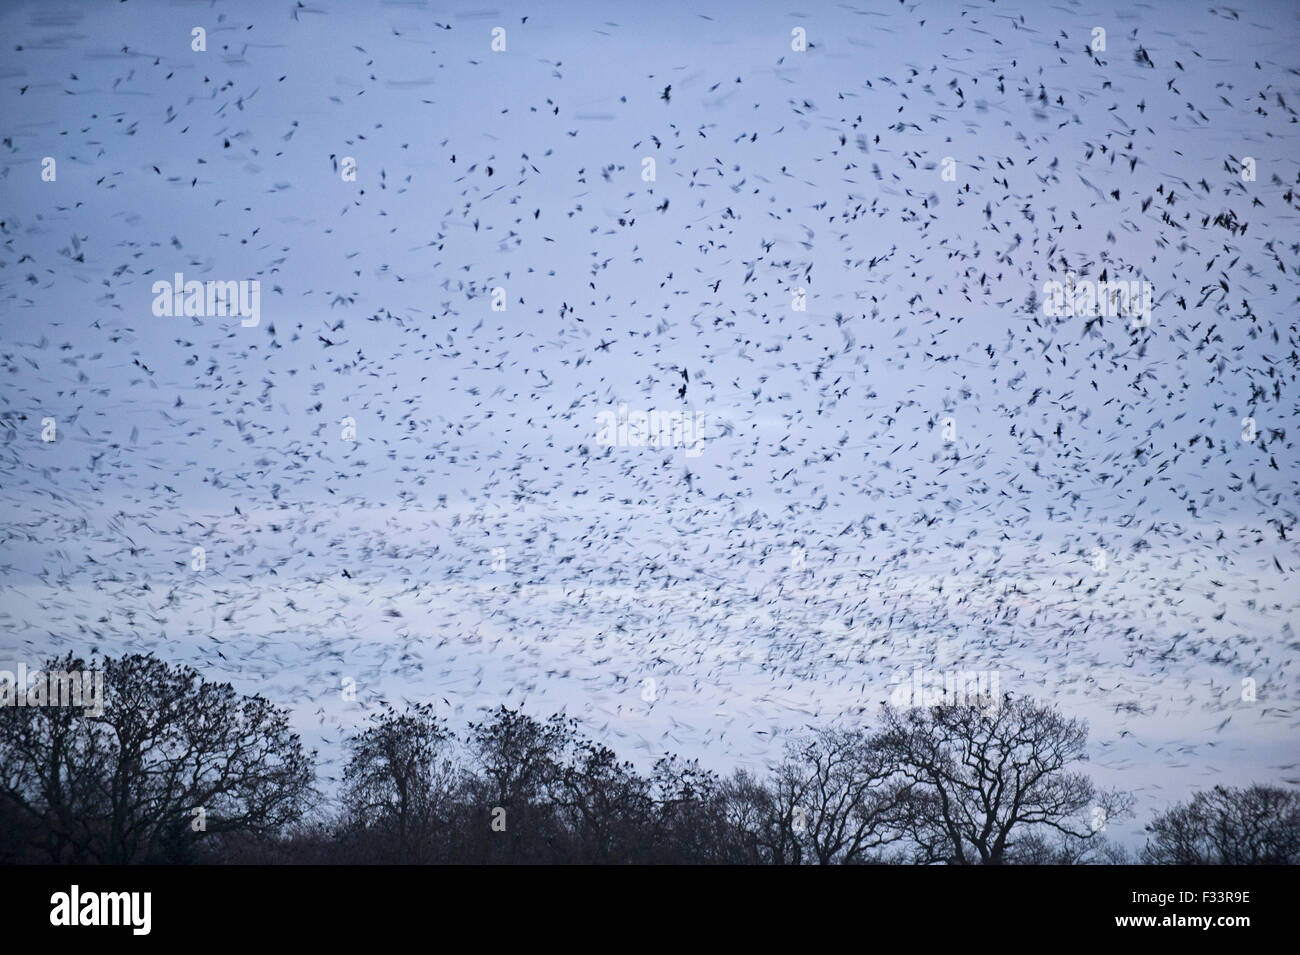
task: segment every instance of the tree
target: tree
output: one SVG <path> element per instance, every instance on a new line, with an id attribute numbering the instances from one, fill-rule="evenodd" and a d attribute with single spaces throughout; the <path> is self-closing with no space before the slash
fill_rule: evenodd
<path id="1" fill-rule="evenodd" d="M 381 711 L 373 715 L 369 727 L 349 739 L 351 755 L 344 771 L 345 830 L 355 839 L 364 832 L 368 846 L 378 846 L 382 861 L 410 862 L 440 861 L 434 836 L 447 825 L 460 774 L 447 754 L 450 735 L 434 715 L 432 703 L 410 704 L 402 714 L 385 702 Z"/>
<path id="2" fill-rule="evenodd" d="M 1258 784 L 1242 788 L 1215 786 L 1212 790 L 1195 793 L 1187 804 L 1178 804 L 1155 817 L 1145 830 L 1151 835 L 1143 851 L 1143 861 L 1153 864 L 1207 865 L 1300 864 L 1300 791 Z"/>
<path id="3" fill-rule="evenodd" d="M 1133 861 L 1129 852 L 1124 846 L 1110 841 L 1103 836 L 1090 839 L 1077 839 L 1059 832 L 1051 839 L 1042 831 L 1030 831 L 1025 834 L 1018 836 L 1013 846 L 1009 846 L 1003 860 L 1006 865 L 1128 865 Z"/>
<path id="4" fill-rule="evenodd" d="M 1101 834 L 1095 820 L 1117 819 L 1129 811 L 1132 799 L 1125 794 L 1098 790 L 1089 778 L 1066 768 L 1086 759 L 1087 723 L 1063 717 L 1056 708 L 1008 695 L 1000 703 L 904 709 L 883 707 L 885 729 L 880 741 L 902 778 L 914 784 L 909 796 L 906 827 L 918 850 L 918 861 L 957 864 L 1003 864 L 1018 838 L 1034 833 L 1058 833 L 1072 841 L 1090 841 Z"/>
<path id="5" fill-rule="evenodd" d="M 678 864 L 738 864 L 747 861 L 738 832 L 730 826 L 727 815 L 727 800 L 724 786 L 716 774 L 700 767 L 697 761 L 680 759 L 671 755 L 657 760 L 651 778 L 655 810 L 652 826 L 643 839 L 647 844 L 641 858 L 648 862 Z"/>
<path id="6" fill-rule="evenodd" d="M 470 724 L 470 749 L 480 775 L 474 781 L 467 796 L 472 808 L 472 821 L 466 822 L 484 858 L 515 863 L 530 861 L 561 861 L 569 837 L 557 810 L 566 759 L 577 740 L 575 721 L 556 714 L 544 722 L 501 705 L 485 722 Z M 499 823 L 503 830 L 491 828 Z"/>
<path id="7" fill-rule="evenodd" d="M 738 770 L 722 783 L 721 790 L 725 823 L 734 834 L 744 863 L 772 865 L 796 864 L 799 846 L 792 829 L 792 795 L 782 804 L 776 784 L 768 785 L 747 770 Z"/>
<path id="8" fill-rule="evenodd" d="M 555 798 L 567 826 L 575 833 L 581 847 L 580 860 L 587 863 L 622 863 L 640 861 L 637 856 L 648 850 L 644 837 L 655 825 L 655 805 L 648 780 L 638 774 L 630 763 L 619 761 L 614 750 L 584 738 L 574 745 L 574 759 L 562 767 L 556 778 Z"/>
<path id="9" fill-rule="evenodd" d="M 803 861 L 805 854 L 816 864 L 852 864 L 873 861 L 871 853 L 900 839 L 903 833 L 897 825 L 909 800 L 912 784 L 897 777 L 888 752 L 878 739 L 862 729 L 821 729 L 787 746 L 785 758 L 776 771 L 777 802 L 790 817 L 788 822 L 793 861 Z"/>
<path id="10" fill-rule="evenodd" d="M 110 863 L 193 861 L 203 841 L 234 833 L 260 838 L 272 837 L 301 816 L 312 793 L 313 760 L 289 728 L 287 713 L 260 696 L 239 696 L 230 685 L 207 682 L 190 667 L 167 664 L 150 654 L 103 660 L 103 711 L 99 716 L 75 706 L 0 707 L 0 799 L 6 804 L 3 816 L 23 818 L 38 835 L 37 852 L 48 861 Z M 47 662 L 46 672 L 90 674 L 86 661 L 69 656 Z"/>

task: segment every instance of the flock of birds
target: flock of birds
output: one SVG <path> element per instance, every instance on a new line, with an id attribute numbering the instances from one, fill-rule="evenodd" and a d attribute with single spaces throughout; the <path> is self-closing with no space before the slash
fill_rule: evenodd
<path id="1" fill-rule="evenodd" d="M 21 657 L 148 650 L 287 705 L 335 773 L 341 738 L 378 699 L 433 699 L 455 725 L 502 701 L 541 715 L 564 708 L 621 753 L 647 759 L 675 750 L 723 770 L 768 761 L 791 730 L 871 716 L 912 668 L 999 672 L 1002 691 L 1037 695 L 1091 721 L 1095 774 L 1163 803 L 1226 777 L 1297 784 L 1297 349 L 1300 276 L 1297 21 L 1261 8 L 1149 9 L 1096 24 L 1071 7 L 893 4 L 796 15 L 749 5 L 690 12 L 469 11 L 445 23 L 418 3 L 365 12 L 299 1 L 290 10 L 243 3 L 224 13 L 144 4 L 65 14 L 19 6 L 5 11 L 0 236 L 0 534 L 0 653 Z M 188 278 L 261 281 L 261 321 L 151 315 L 152 283 L 179 272 Z M 1042 286 L 1073 273 L 1083 280 L 1146 280 L 1154 289 L 1153 321 L 1045 315 Z M 703 413 L 703 452 L 598 443 L 597 415 L 618 407 Z"/>

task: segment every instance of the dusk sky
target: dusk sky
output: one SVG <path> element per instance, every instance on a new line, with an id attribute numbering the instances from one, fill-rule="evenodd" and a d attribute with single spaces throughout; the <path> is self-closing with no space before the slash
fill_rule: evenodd
<path id="1" fill-rule="evenodd" d="M 382 699 L 429 700 L 458 724 L 503 701 L 540 716 L 563 709 L 639 764 L 674 751 L 722 771 L 765 764 L 791 733 L 812 725 L 868 723 L 911 671 L 996 674 L 1001 692 L 1036 696 L 1090 722 L 1091 773 L 1138 795 L 1138 819 L 1114 825 L 1129 840 L 1152 809 L 1213 783 L 1300 783 L 1297 402 L 1300 20 L 1294 3 L 992 4 L 550 3 L 453 10 L 422 2 L 286 3 L 7 3 L 0 12 L 0 189 L 0 662 L 147 650 L 286 705 L 332 774 L 342 736 Z M 1152 323 L 1044 314 L 1043 284 L 1068 275 L 1150 283 Z M 261 283 L 257 325 L 229 316 L 155 316 L 153 284 L 185 280 Z M 697 416 L 701 448 L 602 444 L 600 415 L 620 408 Z"/>

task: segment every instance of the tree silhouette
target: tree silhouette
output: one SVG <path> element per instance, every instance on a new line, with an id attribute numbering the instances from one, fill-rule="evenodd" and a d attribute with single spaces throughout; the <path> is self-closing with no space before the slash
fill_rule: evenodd
<path id="1" fill-rule="evenodd" d="M 793 803 L 796 787 L 782 787 L 775 782 L 771 786 L 747 770 L 738 770 L 722 784 L 722 804 L 725 823 L 734 835 L 743 861 L 748 864 L 781 865 L 798 863 L 800 847 L 793 831 Z M 783 803 L 778 794 L 786 791 L 787 797 Z"/>
<path id="2" fill-rule="evenodd" d="M 787 746 L 785 757 L 776 770 L 774 781 L 783 818 L 789 813 L 788 833 L 782 833 L 789 844 L 793 862 L 811 861 L 821 865 L 872 862 L 872 852 L 897 841 L 904 835 L 899 825 L 914 785 L 897 775 L 886 746 L 864 729 L 820 729 Z"/>
<path id="3" fill-rule="evenodd" d="M 648 780 L 638 774 L 630 763 L 619 761 L 614 751 L 603 745 L 585 739 L 576 743 L 573 761 L 563 766 L 557 777 L 556 802 L 568 827 L 576 834 L 580 845 L 580 857 L 584 862 L 609 863 L 634 861 L 638 850 L 640 837 L 654 826 L 654 803 Z"/>
<path id="4" fill-rule="evenodd" d="M 684 761 L 672 755 L 657 761 L 651 777 L 655 811 L 655 825 L 648 840 L 643 840 L 642 861 L 661 863 L 738 864 L 748 862 L 738 832 L 728 824 L 726 790 L 717 774 L 700 767 L 697 761 Z"/>
<path id="5" fill-rule="evenodd" d="M 914 784 L 909 797 L 907 827 L 920 861 L 956 864 L 1002 864 L 1015 847 L 1015 838 L 1034 833 L 1053 832 L 1076 842 L 1099 838 L 1102 822 L 1125 815 L 1132 805 L 1126 794 L 1098 790 L 1089 778 L 1067 768 L 1086 759 L 1087 726 L 1083 721 L 1065 718 L 1053 707 L 1008 695 L 999 704 L 940 706 L 913 709 L 883 708 L 885 727 L 881 741 L 902 778 Z"/>
<path id="6" fill-rule="evenodd" d="M 489 834 L 485 840 L 474 839 L 486 861 L 528 862 L 552 861 L 568 840 L 555 807 L 563 801 L 562 788 L 565 761 L 577 741 L 576 722 L 555 713 L 545 722 L 500 705 L 487 721 L 469 724 L 469 743 L 472 761 L 479 774 L 471 783 L 470 799 L 476 810 L 471 826 L 475 833 Z M 502 832 L 491 828 L 496 819 L 506 826 Z"/>
<path id="7" fill-rule="evenodd" d="M 311 793 L 313 762 L 289 728 L 287 714 L 260 696 L 239 696 L 230 685 L 207 682 L 189 666 L 169 665 L 152 656 L 134 655 L 103 661 L 104 709 L 98 716 L 68 706 L 0 707 L 0 796 L 6 818 L 15 818 L 34 834 L 37 856 L 53 862 L 113 863 L 193 861 L 202 844 L 232 833 L 270 838 L 301 815 Z M 87 662 L 72 656 L 47 662 L 46 671 L 90 672 Z"/>
<path id="8" fill-rule="evenodd" d="M 387 703 L 350 737 L 336 811 L 316 812 L 312 759 L 289 728 L 287 713 L 259 696 L 240 696 L 228 685 L 206 682 L 192 669 L 139 655 L 104 660 L 104 711 L 99 715 L 74 706 L 0 706 L 0 862 L 304 862 L 676 864 L 855 864 L 909 861 L 924 864 L 1071 864 L 1128 862 L 1127 853 L 1102 837 L 1106 822 L 1130 812 L 1131 796 L 1101 789 L 1073 766 L 1086 758 L 1087 725 L 1030 699 L 1006 697 L 998 704 L 883 709 L 881 727 L 820 728 L 795 737 L 765 776 L 742 770 L 725 779 L 693 762 L 665 755 L 645 774 L 559 713 L 543 720 L 501 705 L 459 736 L 435 716 L 431 703 L 410 703 L 401 713 Z M 1300 792 L 1255 784 L 1242 790 L 1217 787 L 1155 816 L 1142 858 L 1151 864 L 1259 864 L 1300 862 Z M 47 672 L 87 672 L 87 663 L 72 656 L 48 662 Z"/>
<path id="9" fill-rule="evenodd" d="M 1242 788 L 1215 786 L 1212 790 L 1195 793 L 1187 804 L 1179 804 L 1160 814 L 1145 828 L 1151 836 L 1143 851 L 1143 861 L 1154 864 L 1215 865 L 1300 864 L 1300 791 L 1258 784 Z"/>
<path id="10" fill-rule="evenodd" d="M 343 801 L 345 808 L 344 830 L 356 844 L 359 831 L 370 837 L 364 841 L 380 856 L 372 861 L 440 861 L 438 849 L 446 843 L 445 831 L 449 823 L 460 775 L 447 752 L 450 735 L 434 715 L 432 704 L 411 704 L 404 713 L 398 713 L 386 702 L 382 710 L 371 717 L 371 725 L 348 741 L 352 753 L 344 771 Z"/>

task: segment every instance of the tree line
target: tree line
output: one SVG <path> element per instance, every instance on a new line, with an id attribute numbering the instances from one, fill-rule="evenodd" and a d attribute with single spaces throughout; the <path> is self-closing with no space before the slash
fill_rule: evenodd
<path id="1" fill-rule="evenodd" d="M 103 659 L 103 710 L 98 716 L 71 706 L 0 706 L 0 862 L 13 863 L 790 864 L 1294 864 L 1300 861 L 1300 791 L 1271 786 L 1215 787 L 1153 816 L 1144 847 L 1134 854 L 1105 838 L 1107 823 L 1132 814 L 1132 795 L 1099 787 L 1080 769 L 1087 759 L 1087 724 L 1027 696 L 916 708 L 883 707 L 874 725 L 818 728 L 794 738 L 766 772 L 722 775 L 670 754 L 644 773 L 561 714 L 542 719 L 502 705 L 457 733 L 426 703 L 381 707 L 347 739 L 347 757 L 337 792 L 327 799 L 316 776 L 315 757 L 291 729 L 287 710 L 149 654 Z M 86 661 L 69 656 L 48 661 L 47 672 L 88 672 Z"/>

